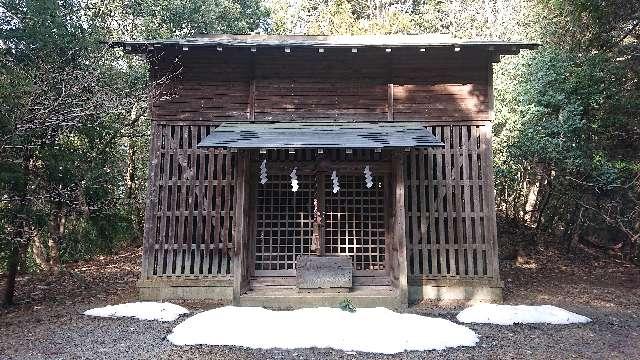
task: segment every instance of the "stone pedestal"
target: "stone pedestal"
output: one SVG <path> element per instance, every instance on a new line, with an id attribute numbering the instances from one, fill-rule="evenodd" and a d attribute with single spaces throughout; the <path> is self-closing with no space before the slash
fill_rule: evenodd
<path id="1" fill-rule="evenodd" d="M 298 256 L 296 268 L 297 284 L 298 292 L 349 292 L 352 286 L 352 276 L 353 270 L 350 257 L 346 256 L 305 256 Z"/>

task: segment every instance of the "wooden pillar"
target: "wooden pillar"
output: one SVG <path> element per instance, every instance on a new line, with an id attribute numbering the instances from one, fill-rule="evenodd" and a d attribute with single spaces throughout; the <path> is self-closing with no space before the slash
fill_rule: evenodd
<path id="1" fill-rule="evenodd" d="M 143 238 L 143 254 L 141 279 L 147 279 L 153 276 L 155 233 L 156 225 L 156 208 L 158 205 L 158 175 L 156 172 L 160 165 L 160 152 L 162 132 L 162 126 L 152 120 L 151 129 L 151 144 L 149 154 L 150 161 L 149 161 L 147 185 L 147 201 L 145 207 Z M 163 217 L 162 221 L 166 221 Z"/>
<path id="2" fill-rule="evenodd" d="M 484 141 L 481 145 L 484 150 L 483 157 L 485 161 L 482 167 L 485 193 L 484 201 L 485 207 L 485 226 L 488 226 L 489 234 L 486 245 L 487 251 L 487 271 L 489 276 L 493 276 L 496 283 L 500 283 L 498 251 L 496 212 L 494 171 L 493 166 L 492 139 L 492 123 L 495 118 L 494 103 L 495 99 L 493 81 L 493 64 L 491 61 L 488 66 L 488 103 L 491 121 L 480 129 L 484 134 Z"/>
<path id="3" fill-rule="evenodd" d="M 405 166 L 405 154 L 401 151 L 395 151 L 392 156 L 392 181 L 394 215 L 391 229 L 393 233 L 393 239 L 390 250 L 390 273 L 392 284 L 398 289 L 401 305 L 407 308 L 408 304 L 407 256 L 406 247 L 405 220 L 406 215 L 405 208 L 405 182 L 404 178 Z"/>
<path id="4" fill-rule="evenodd" d="M 316 183 L 316 190 L 314 198 L 313 230 L 312 243 L 311 250 L 316 252 L 317 256 L 324 256 L 325 254 L 324 224 L 325 208 L 325 183 L 324 181 L 325 177 L 324 172 L 315 171 Z"/>
<path id="5" fill-rule="evenodd" d="M 240 301 L 240 297 L 245 288 L 246 278 L 246 263 L 247 231 L 246 227 L 247 223 L 245 210 L 247 197 L 245 196 L 247 188 L 246 183 L 249 156 L 247 151 L 239 150 L 237 154 L 235 185 L 235 204 L 233 238 L 234 243 L 233 262 L 233 304 L 237 306 Z"/>

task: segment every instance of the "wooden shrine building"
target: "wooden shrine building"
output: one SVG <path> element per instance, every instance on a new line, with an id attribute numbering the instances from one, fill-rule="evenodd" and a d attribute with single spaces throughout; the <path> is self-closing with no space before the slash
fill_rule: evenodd
<path id="1" fill-rule="evenodd" d="M 443 299 L 501 299 L 501 284 L 498 267 L 491 141 L 493 110 L 492 66 L 501 56 L 535 48 L 536 44 L 493 41 L 462 41 L 439 35 L 383 36 L 302 36 L 218 35 L 190 39 L 114 42 L 126 52 L 147 55 L 151 78 L 150 115 L 152 119 L 148 198 L 145 219 L 142 273 L 139 286 L 142 299 L 219 299 L 237 304 L 280 307 L 320 305 L 335 306 L 346 297 L 359 306 L 401 307 L 424 298 Z"/>

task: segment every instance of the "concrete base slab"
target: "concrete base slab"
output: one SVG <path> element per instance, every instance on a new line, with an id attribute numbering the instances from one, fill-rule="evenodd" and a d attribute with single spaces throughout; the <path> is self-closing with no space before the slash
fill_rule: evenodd
<path id="1" fill-rule="evenodd" d="M 386 307 L 392 309 L 401 309 L 401 304 L 398 291 L 390 287 L 384 286 L 370 287 L 354 287 L 350 293 L 299 293 L 295 287 L 285 287 L 269 289 L 262 289 L 250 290 L 240 297 L 240 306 L 258 306 L 276 309 L 293 309 L 309 307 L 337 307 L 344 299 L 348 299 L 353 303 L 355 307 Z"/>
<path id="2" fill-rule="evenodd" d="M 177 300 L 212 300 L 224 302 L 231 302 L 233 295 L 233 288 L 230 281 L 209 281 L 187 280 L 142 280 L 138 282 L 139 296 L 139 300 L 152 301 Z"/>
<path id="3" fill-rule="evenodd" d="M 490 286 L 486 285 L 476 286 L 457 286 L 420 285 L 416 286 L 409 286 L 409 302 L 413 303 L 425 300 L 466 300 L 470 302 L 502 302 L 502 287 L 498 286 Z"/>

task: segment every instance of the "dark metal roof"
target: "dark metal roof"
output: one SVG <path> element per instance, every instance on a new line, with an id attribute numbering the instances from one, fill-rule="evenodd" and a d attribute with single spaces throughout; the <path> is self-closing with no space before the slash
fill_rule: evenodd
<path id="1" fill-rule="evenodd" d="M 235 149 L 326 148 L 374 149 L 391 148 L 422 148 L 436 146 L 445 146 L 432 133 L 419 123 L 403 122 L 371 123 L 351 123 L 341 122 L 321 123 L 317 122 L 309 123 L 298 122 L 294 123 L 257 123 L 227 122 L 218 127 L 196 146 L 201 147 L 217 147 Z"/>
<path id="2" fill-rule="evenodd" d="M 536 49 L 540 44 L 528 42 L 517 42 L 493 40 L 468 40 L 456 39 L 444 34 L 412 35 L 360 35 L 338 36 L 280 35 L 228 35 L 220 34 L 192 38 L 176 39 L 166 39 L 131 41 L 120 41 L 112 42 L 111 46 L 120 47 L 131 53 L 144 53 L 155 47 L 171 46 L 186 47 L 245 47 L 249 48 L 270 47 L 308 47 L 325 48 L 337 47 L 348 48 L 371 47 L 394 48 L 400 47 L 411 48 L 455 47 L 466 48 L 480 48 L 505 54 L 516 53 L 521 49 Z"/>

